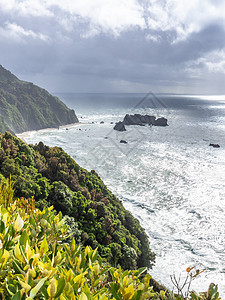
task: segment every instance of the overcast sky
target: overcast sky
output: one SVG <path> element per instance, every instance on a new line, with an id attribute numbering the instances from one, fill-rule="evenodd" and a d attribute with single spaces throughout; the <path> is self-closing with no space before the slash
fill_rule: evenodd
<path id="1" fill-rule="evenodd" d="M 0 0 L 0 63 L 21 79 L 33 82 L 53 92 L 145 92 L 149 91 L 158 92 L 211 94 L 225 94 L 225 0 L 93 0 Z"/>

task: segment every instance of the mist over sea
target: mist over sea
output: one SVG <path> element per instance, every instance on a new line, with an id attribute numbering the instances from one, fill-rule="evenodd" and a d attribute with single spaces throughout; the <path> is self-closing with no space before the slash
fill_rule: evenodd
<path id="1" fill-rule="evenodd" d="M 221 297 L 225 297 L 225 96 L 199 96 L 177 95 L 150 95 L 146 97 L 142 94 L 59 94 L 60 99 L 64 101 L 70 108 L 74 108 L 79 119 L 83 123 L 72 127 L 30 133 L 25 139 L 29 143 L 36 143 L 41 141 L 50 146 L 60 146 L 76 160 L 80 165 L 89 170 L 95 169 L 109 188 L 139 220 L 149 236 L 151 247 L 156 254 L 156 264 L 150 272 L 153 277 L 169 288 L 173 288 L 169 275 L 185 277 L 187 267 L 195 266 L 199 269 L 207 269 L 204 273 L 192 283 L 192 288 L 201 291 L 205 291 L 211 282 L 218 284 Z M 149 114 L 158 117 L 162 116 L 167 118 L 169 126 L 165 127 L 133 126 L 127 126 L 127 132 L 120 132 L 112 130 L 115 122 L 122 121 L 126 113 L 133 113 Z M 220 148 L 209 147 L 210 143 L 219 144 Z M 121 144 L 119 140 L 126 140 L 128 144 Z"/>

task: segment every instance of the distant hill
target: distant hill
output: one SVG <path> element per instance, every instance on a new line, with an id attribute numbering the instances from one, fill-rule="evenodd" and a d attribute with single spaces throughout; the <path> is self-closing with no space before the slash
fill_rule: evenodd
<path id="1" fill-rule="evenodd" d="M 17 77 L 0 65 L 0 132 L 4 133 L 7 130 L 12 132 L 19 133 L 30 130 L 37 130 L 51 127 L 51 128 L 78 122 L 78 119 L 74 111 L 70 109 L 58 98 L 53 96 L 43 89 L 31 83 L 19 80 Z"/>

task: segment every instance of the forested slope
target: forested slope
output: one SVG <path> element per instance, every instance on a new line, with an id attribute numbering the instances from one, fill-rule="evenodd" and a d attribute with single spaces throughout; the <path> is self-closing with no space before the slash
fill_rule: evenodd
<path id="1" fill-rule="evenodd" d="M 89 245 L 94 248 L 98 247 L 100 255 L 114 266 L 121 265 L 123 269 L 129 268 L 134 269 L 145 266 L 150 268 L 154 260 L 154 256 L 149 247 L 148 237 L 139 223 L 123 206 L 120 200 L 115 197 L 108 189 L 95 171 L 89 172 L 81 167 L 67 154 L 59 147 L 50 147 L 46 146 L 41 142 L 37 145 L 28 145 L 21 140 L 6 132 L 4 135 L 0 134 L 0 174 L 6 178 L 10 177 L 14 183 L 15 197 L 29 197 L 34 196 L 37 202 L 37 206 L 41 208 L 51 205 L 57 210 L 70 217 L 68 221 L 74 229 L 74 235 L 78 241 L 80 240 L 83 245 Z"/>
<path id="2" fill-rule="evenodd" d="M 47 91 L 31 83 L 19 80 L 15 75 L 5 69 L 0 64 L 0 132 L 4 133 L 6 129 L 12 132 L 19 133 L 30 130 L 36 130 L 51 127 L 57 127 L 61 125 L 65 125 L 78 122 L 78 118 L 75 114 L 74 110 L 69 109 L 62 101 L 48 93 Z"/>

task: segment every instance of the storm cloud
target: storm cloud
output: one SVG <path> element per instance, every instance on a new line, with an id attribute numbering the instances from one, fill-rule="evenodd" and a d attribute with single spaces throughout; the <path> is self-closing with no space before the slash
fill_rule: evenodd
<path id="1" fill-rule="evenodd" d="M 225 15 L 225 2 L 218 0 L 207 0 L 203 1 L 195 0 L 146 0 L 140 1 L 130 0 L 8 0 L 0 0 L 0 44 L 1 64 L 21 78 L 35 83 L 53 92 L 146 92 L 150 90 L 157 92 L 192 93 L 225 93 Z"/>

